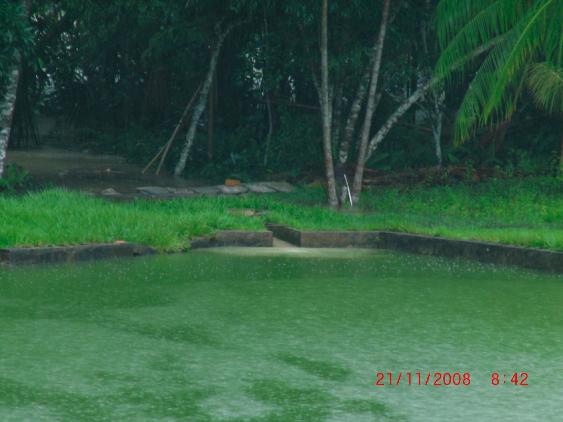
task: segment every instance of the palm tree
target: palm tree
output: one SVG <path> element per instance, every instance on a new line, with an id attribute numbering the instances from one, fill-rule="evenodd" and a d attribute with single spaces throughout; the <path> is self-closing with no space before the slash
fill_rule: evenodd
<path id="1" fill-rule="evenodd" d="M 451 79 L 461 74 L 452 70 L 461 59 L 464 63 L 462 76 L 471 73 L 472 79 L 458 112 L 455 127 L 455 141 L 461 142 L 467 139 L 480 127 L 509 119 L 516 109 L 520 98 L 525 91 L 530 92 L 538 106 L 548 112 L 556 114 L 563 113 L 563 2 L 559 0 L 440 0 L 437 12 L 437 28 L 439 41 L 443 50 L 436 66 L 436 76 Z M 477 58 L 469 53 L 482 46 L 488 46 L 486 53 Z"/>

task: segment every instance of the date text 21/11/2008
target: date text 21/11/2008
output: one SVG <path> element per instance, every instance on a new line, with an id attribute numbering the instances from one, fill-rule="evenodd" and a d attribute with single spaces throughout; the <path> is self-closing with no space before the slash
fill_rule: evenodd
<path id="1" fill-rule="evenodd" d="M 470 372 L 423 372 L 419 371 L 413 372 L 408 371 L 392 372 L 381 372 L 376 372 L 376 380 L 374 385 L 378 387 L 407 385 L 420 386 L 433 386 L 437 387 L 448 386 L 462 386 L 466 387 L 471 386 L 473 379 Z M 511 372 L 507 373 L 497 372 L 491 372 L 488 376 L 488 380 L 491 386 L 510 385 L 524 387 L 528 387 L 528 372 Z"/>

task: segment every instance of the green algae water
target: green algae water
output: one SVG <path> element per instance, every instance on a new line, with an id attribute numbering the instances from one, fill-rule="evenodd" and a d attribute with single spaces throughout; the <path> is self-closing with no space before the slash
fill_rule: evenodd
<path id="1" fill-rule="evenodd" d="M 229 249 L 80 265 L 0 270 L 0 421 L 457 421 L 514 420 L 523 421 L 561 421 L 563 416 L 563 276 L 457 261 L 364 250 L 253 250 Z M 432 386 L 436 372 L 469 374 L 470 385 Z M 492 372 L 499 373 L 499 385 L 492 385 Z M 382 386 L 376 386 L 379 371 L 385 374 Z M 514 373 L 525 386 L 509 382 Z M 425 385 L 427 374 L 433 376 L 429 385 Z M 389 385 L 388 373 L 392 374 L 394 386 Z M 405 380 L 410 371 L 410 386 Z"/>

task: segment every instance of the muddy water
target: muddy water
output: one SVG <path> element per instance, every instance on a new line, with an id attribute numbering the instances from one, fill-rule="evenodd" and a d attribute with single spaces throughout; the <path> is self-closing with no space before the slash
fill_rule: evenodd
<path id="1" fill-rule="evenodd" d="M 0 271 L 0 421 L 121 421 L 125 420 L 220 421 L 560 421 L 563 410 L 563 276 L 378 251 L 336 250 L 295 250 L 290 248 L 262 250 L 231 249 L 82 265 Z M 442 380 L 434 387 L 435 373 L 459 374 L 469 383 Z M 394 385 L 390 386 L 386 375 L 377 387 L 378 372 L 392 373 Z M 499 372 L 499 385 L 494 385 L 492 372 Z M 513 373 L 518 373 L 517 386 L 510 382 Z"/>

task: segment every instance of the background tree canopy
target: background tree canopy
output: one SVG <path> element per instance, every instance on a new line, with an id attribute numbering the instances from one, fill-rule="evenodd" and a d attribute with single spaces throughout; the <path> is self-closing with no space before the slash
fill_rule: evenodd
<path id="1" fill-rule="evenodd" d="M 123 154 L 130 160 L 146 164 L 166 143 L 193 95 L 209 76 L 209 91 L 199 97 L 204 107 L 200 118 L 195 119 L 195 137 L 184 172 L 219 180 L 227 176 L 247 179 L 274 173 L 289 179 L 311 179 L 323 175 L 322 137 L 318 86 L 321 81 L 321 1 L 276 0 L 198 1 L 68 0 L 31 2 L 29 15 L 20 1 L 0 0 L 0 93 L 5 90 L 10 69 L 16 66 L 17 50 L 24 56 L 13 127 L 11 147 L 34 146 L 33 121 L 46 116 L 56 119 L 59 132 L 39 141 L 74 148 Z M 387 171 L 471 162 L 473 166 L 500 166 L 511 171 L 551 174 L 558 171 L 561 146 L 561 2 L 549 0 L 523 1 L 458 1 L 405 0 L 391 3 L 375 102 L 370 138 L 378 135 L 398 109 L 431 78 L 433 68 L 443 78 L 461 58 L 492 41 L 494 46 L 472 59 L 444 84 L 438 84 L 415 101 L 393 123 L 367 161 L 367 168 Z M 328 2 L 328 65 L 333 155 L 337 157 L 346 138 L 345 131 L 359 91 L 373 63 L 372 53 L 383 17 L 384 0 L 333 0 Z M 362 115 L 352 130 L 349 157 L 338 171 L 353 173 L 367 95 L 359 104 Z M 170 171 L 175 167 L 191 122 L 186 119 L 164 163 Z M 216 72 L 209 72 L 214 51 L 218 51 Z M 469 140 L 459 147 L 454 138 Z"/>

